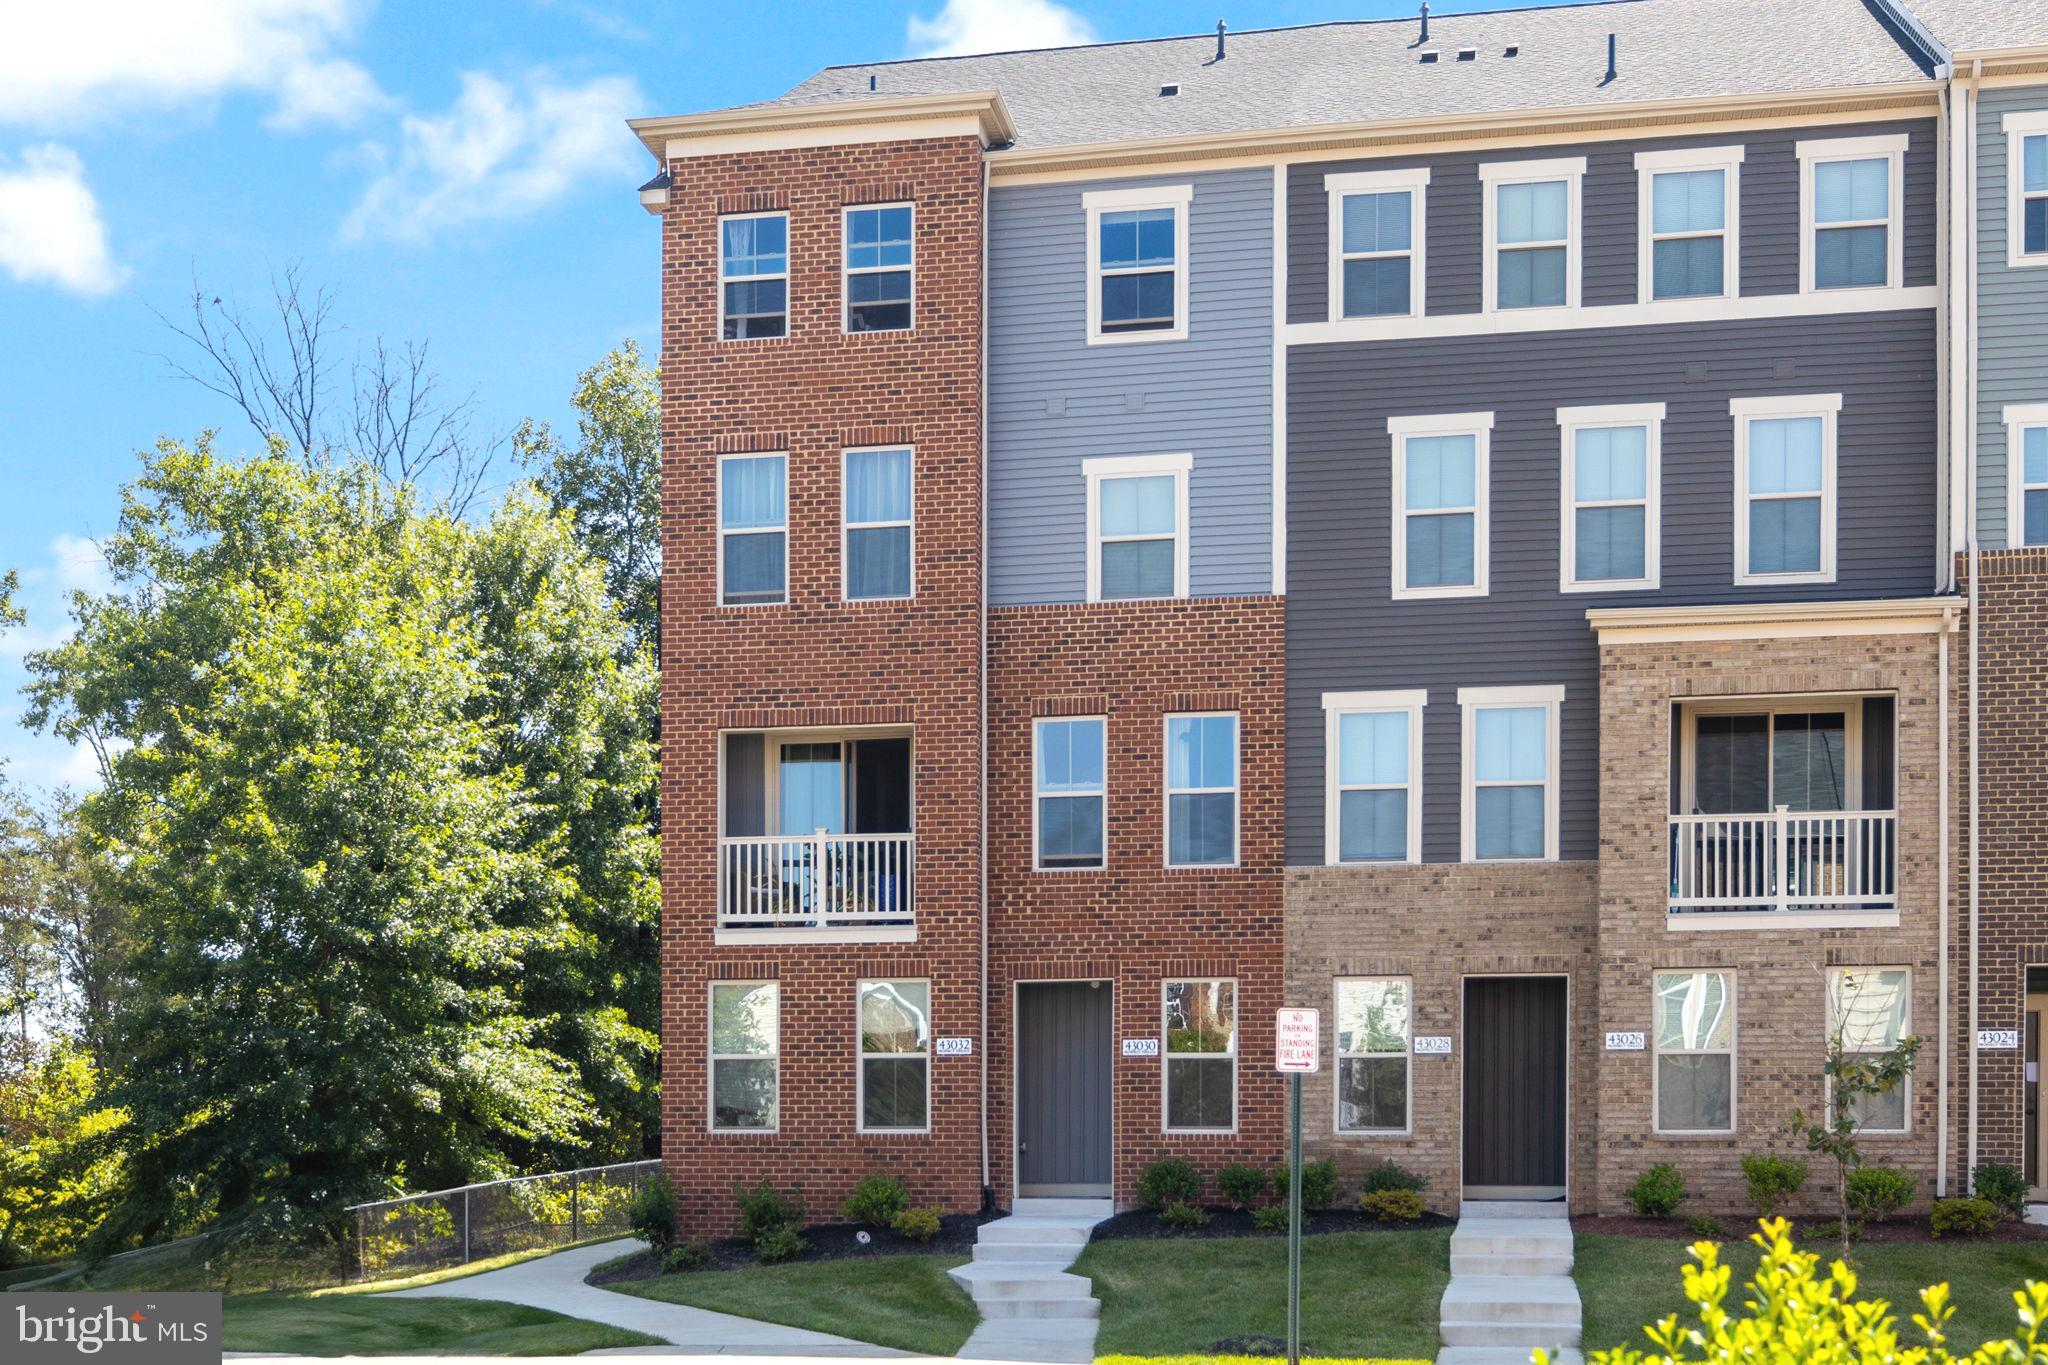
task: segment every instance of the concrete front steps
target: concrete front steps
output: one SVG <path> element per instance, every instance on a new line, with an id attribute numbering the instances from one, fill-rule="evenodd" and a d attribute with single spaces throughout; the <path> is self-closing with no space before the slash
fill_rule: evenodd
<path id="1" fill-rule="evenodd" d="M 1092 1362 L 1100 1305 L 1087 1278 L 1065 1272 L 1085 1247 L 1094 1226 L 1114 1213 L 1110 1200 L 1068 1199 L 1017 1199 L 1011 1216 L 982 1225 L 971 1261 L 948 1272 L 973 1298 L 983 1320 L 959 1352 L 961 1358 L 1043 1362 Z"/>
<path id="2" fill-rule="evenodd" d="M 1527 1365 L 1536 1347 L 1548 1348 L 1556 1365 L 1581 1365 L 1581 1302 L 1571 1274 L 1573 1260 L 1571 1231 L 1563 1202 L 1467 1201 L 1451 1240 L 1452 1277 L 1439 1309 L 1443 1348 L 1436 1365 Z"/>

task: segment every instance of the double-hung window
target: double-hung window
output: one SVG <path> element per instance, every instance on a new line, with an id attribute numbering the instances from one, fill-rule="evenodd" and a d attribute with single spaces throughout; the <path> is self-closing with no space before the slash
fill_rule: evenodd
<path id="1" fill-rule="evenodd" d="M 2048 545 L 2048 403 L 2006 405 L 2003 411 L 2008 447 L 2007 547 L 2012 548 L 2034 545 Z"/>
<path id="2" fill-rule="evenodd" d="M 1635 161 L 1639 177 L 1639 301 L 1736 296 L 1739 291 L 1739 169 L 1745 153 L 1741 146 L 1637 153 Z"/>
<path id="3" fill-rule="evenodd" d="M 1165 981 L 1164 985 L 1164 1128 L 1171 1132 L 1227 1132 L 1235 1129 L 1237 1018 L 1234 980 L 1226 979 Z"/>
<path id="4" fill-rule="evenodd" d="M 1463 729 L 1462 860 L 1555 860 L 1558 856 L 1558 785 L 1559 721 L 1564 692 L 1561 686 L 1460 688 Z"/>
<path id="5" fill-rule="evenodd" d="M 850 600 L 905 598 L 912 595 L 913 505 L 913 452 L 906 448 L 847 450 L 844 456 L 843 510 L 844 526 L 843 558 L 845 597 Z"/>
<path id="6" fill-rule="evenodd" d="M 1421 858 L 1421 780 L 1422 718 L 1427 692 L 1420 690 L 1323 694 L 1326 723 L 1326 862 L 1419 862 Z"/>
<path id="7" fill-rule="evenodd" d="M 886 205 L 851 207 L 843 211 L 844 280 L 843 285 L 843 327 L 847 333 L 906 330 L 913 325 L 913 207 L 907 203 Z"/>
<path id="8" fill-rule="evenodd" d="M 1387 421 L 1393 449 L 1392 595 L 1397 598 L 1486 595 L 1488 582 L 1488 471 L 1492 412 L 1480 413 L 1394 417 Z"/>
<path id="9" fill-rule="evenodd" d="M 1410 1038 L 1412 1026 L 1411 983 L 1404 978 L 1341 979 L 1336 982 L 1336 1130 L 1340 1133 L 1403 1133 L 1410 1127 Z"/>
<path id="10" fill-rule="evenodd" d="M 1165 718 L 1167 861 L 1168 866 L 1211 866 L 1235 864 L 1238 854 L 1239 717 L 1234 713 L 1170 715 Z"/>
<path id="11" fill-rule="evenodd" d="M 1578 306 L 1580 295 L 1580 198 L 1586 163 L 1584 157 L 1534 161 L 1487 163 L 1478 167 L 1484 196 L 1483 225 L 1486 254 L 1483 294 L 1485 311 Z"/>
<path id="12" fill-rule="evenodd" d="M 1188 334 L 1188 219 L 1193 193 L 1191 185 L 1086 192 L 1083 197 L 1087 231 L 1087 340 L 1089 344 L 1185 338 Z"/>
<path id="13" fill-rule="evenodd" d="M 720 219 L 720 336 L 725 340 L 784 337 L 788 330 L 788 216 L 784 212 L 727 216 Z"/>
<path id="14" fill-rule="evenodd" d="M 1847 1058 L 1872 1058 L 1890 1051 L 1909 1033 L 1911 974 L 1906 968 L 1830 968 L 1828 975 L 1828 1040 L 1831 1050 L 1837 1042 Z M 1905 1132 L 1909 1126 L 1908 1083 L 1903 1082 L 1890 1093 L 1852 1097 L 1847 1103 L 1847 1115 L 1864 1132 Z M 1835 1104 L 1831 1093 L 1828 1104 L 1832 1115 Z"/>
<path id="15" fill-rule="evenodd" d="M 1034 821 L 1035 863 L 1038 869 L 1092 869 L 1104 867 L 1106 721 L 1101 717 L 1043 718 L 1034 723 Z"/>
<path id="16" fill-rule="evenodd" d="M 1329 198 L 1331 257 L 1329 318 L 1410 317 L 1424 314 L 1425 192 L 1431 175 L 1427 167 L 1392 171 L 1334 173 L 1324 176 Z"/>
<path id="17" fill-rule="evenodd" d="M 1802 287 L 1806 292 L 1835 289 L 1899 287 L 1902 283 L 1903 170 L 1907 136 L 1901 134 L 1800 141 L 1796 147 L 1802 170 Z"/>
<path id="18" fill-rule="evenodd" d="M 1738 585 L 1835 581 L 1836 572 L 1836 453 L 1841 394 L 1732 399 L 1729 406 L 1735 423 L 1735 581 Z"/>
<path id="19" fill-rule="evenodd" d="M 859 1126 L 861 1132 L 922 1131 L 929 1127 L 930 1064 L 930 986 L 928 981 L 874 981 L 858 983 L 859 1070 L 857 1075 Z"/>
<path id="20" fill-rule="evenodd" d="M 778 1125 L 779 1071 L 779 986 L 773 981 L 713 982 L 710 988 L 709 1123 L 714 1131 L 773 1131 Z"/>
<path id="21" fill-rule="evenodd" d="M 1188 595 L 1188 487 L 1193 458 L 1186 453 L 1170 455 L 1092 458 L 1082 461 L 1087 500 L 1086 521 L 1087 540 L 1086 597 L 1089 601 L 1138 598 L 1181 597 Z"/>
<path id="22" fill-rule="evenodd" d="M 1657 588 L 1659 584 L 1661 423 L 1667 411 L 1663 403 L 1557 409 L 1562 451 L 1561 590 L 1568 592 Z"/>
<path id="23" fill-rule="evenodd" d="M 787 457 L 781 453 L 722 457 L 719 462 L 720 601 L 722 605 L 776 605 L 787 600 Z"/>
<path id="24" fill-rule="evenodd" d="M 2002 121 L 2007 135 L 2007 169 L 2009 208 L 2007 228 L 2009 266 L 2048 266 L 2048 110 L 2007 112 Z"/>
<path id="25" fill-rule="evenodd" d="M 1654 1128 L 1661 1133 L 1731 1132 L 1734 1127 L 1735 979 L 1726 971 L 1656 972 L 1654 980 Z"/>

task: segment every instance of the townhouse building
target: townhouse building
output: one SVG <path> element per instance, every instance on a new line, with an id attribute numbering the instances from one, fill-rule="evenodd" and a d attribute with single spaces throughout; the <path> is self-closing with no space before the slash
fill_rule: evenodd
<path id="1" fill-rule="evenodd" d="M 816 1216 L 876 1169 L 950 1211 L 1045 1194 L 1131 1197 L 1147 1163 L 1277 1160 L 1285 1101 L 1270 1055 L 1276 1006 L 1321 1008 L 1326 1056 L 1308 1085 L 1307 1141 L 1350 1181 L 1389 1159 L 1429 1177 L 1428 1198 L 1552 1197 L 1604 1212 L 1652 1162 L 1677 1164 L 1705 1208 L 1739 1207 L 1741 1155 L 1785 1146 L 1786 1115 L 1825 1107 L 1824 1053 L 1930 1040 L 1909 1085 L 1868 1113 L 1866 1149 L 1947 1193 L 1978 1159 L 2038 1159 L 2036 1052 L 2048 954 L 2027 792 L 2038 765 L 2048 554 L 2003 541 L 2031 499 L 2029 403 L 2048 402 L 2027 251 L 2035 85 L 1965 68 L 1933 7 L 1823 0 L 1778 14 L 1729 0 L 1622 1 L 828 68 L 775 100 L 633 125 L 660 167 L 641 199 L 661 219 L 664 418 L 664 1155 L 692 1221 L 723 1225 L 735 1181 L 800 1187 Z M 1978 1028 L 2020 1030 L 2026 1046 L 1980 1052 Z"/>

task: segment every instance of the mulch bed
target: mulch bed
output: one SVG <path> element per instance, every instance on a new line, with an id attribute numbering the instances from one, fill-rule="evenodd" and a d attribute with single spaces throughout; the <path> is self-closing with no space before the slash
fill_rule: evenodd
<path id="1" fill-rule="evenodd" d="M 1573 1217 L 1570 1221 L 1575 1232 L 1684 1241 L 1712 1240 L 1725 1243 L 1744 1241 L 1756 1230 L 1756 1220 L 1748 1214 L 1722 1216 L 1723 1232 L 1706 1238 L 1688 1229 L 1686 1216 L 1663 1220 L 1623 1216 Z M 1896 1215 L 1886 1223 L 1867 1223 L 1857 1241 L 1867 1243 L 1922 1243 L 1932 1241 L 1952 1243 L 1966 1239 L 1954 1237 L 1934 1239 L 1926 1216 Z M 1984 1237 L 1966 1240 L 2001 1242 L 2048 1241 L 2048 1227 L 2006 1218 Z M 1825 1218 L 1792 1219 L 1801 1244 L 1835 1244 L 1837 1237 L 1816 1235 L 1815 1229 L 1826 1227 L 1831 1233 L 1834 1220 Z"/>
<path id="2" fill-rule="evenodd" d="M 1132 1210 L 1119 1213 L 1094 1228 L 1090 1241 L 1173 1238 L 1260 1237 L 1284 1238 L 1284 1231 L 1268 1232 L 1258 1228 L 1248 1212 L 1226 1207 L 1209 1207 L 1210 1221 L 1200 1228 L 1180 1228 L 1164 1222 L 1156 1211 Z M 1325 1210 L 1312 1213 L 1304 1209 L 1304 1234 L 1318 1234 L 1370 1230 L 1415 1230 L 1453 1226 L 1455 1219 L 1428 1212 L 1414 1222 L 1382 1222 L 1374 1215 L 1358 1210 Z"/>
<path id="3" fill-rule="evenodd" d="M 915 1243 L 888 1229 L 864 1229 L 843 1223 L 804 1227 L 801 1234 L 808 1244 L 804 1253 L 780 1264 L 913 1254 L 970 1254 L 981 1224 L 996 1215 L 967 1214 L 942 1216 L 939 1233 L 929 1242 Z M 586 1283 L 599 1286 L 658 1277 L 662 1272 L 657 1254 L 646 1249 L 619 1263 L 596 1270 L 586 1277 Z M 740 1268 L 762 1264 L 746 1239 L 734 1236 L 708 1242 L 713 1258 L 709 1271 Z M 869 1240 L 864 1244 L 860 1239 L 864 1232 Z"/>

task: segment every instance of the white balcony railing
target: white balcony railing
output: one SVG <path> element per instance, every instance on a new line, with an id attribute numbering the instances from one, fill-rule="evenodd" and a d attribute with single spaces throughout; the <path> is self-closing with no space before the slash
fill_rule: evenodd
<path id="1" fill-rule="evenodd" d="M 913 897 L 914 837 L 911 833 L 833 834 L 821 831 L 811 836 L 782 835 L 720 839 L 720 926 L 731 929 L 908 926 L 914 924 Z"/>
<path id="2" fill-rule="evenodd" d="M 1670 907 L 1673 912 L 1736 910 L 1791 911 L 1843 907 L 1886 909 L 1896 906 L 1897 816 L 1891 811 L 1795 812 L 1783 807 L 1765 814 L 1677 815 L 1670 817 Z"/>

